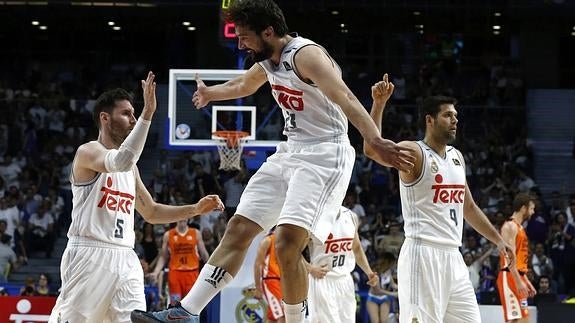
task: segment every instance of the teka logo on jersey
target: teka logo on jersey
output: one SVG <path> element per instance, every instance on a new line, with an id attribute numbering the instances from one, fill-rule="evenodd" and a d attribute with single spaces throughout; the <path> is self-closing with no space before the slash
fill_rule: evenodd
<path id="1" fill-rule="evenodd" d="M 101 190 L 104 193 L 98 205 L 99 209 L 105 206 L 105 208 L 111 211 L 119 211 L 126 214 L 130 214 L 131 213 L 134 197 L 130 194 L 124 192 L 113 190 L 111 189 L 113 182 L 111 177 L 108 177 L 106 181 L 106 187 L 102 187 Z"/>
<path id="2" fill-rule="evenodd" d="M 442 184 L 443 178 L 441 174 L 437 174 L 435 177 L 436 185 L 432 185 L 432 189 L 435 190 L 433 199 L 433 203 L 437 203 L 438 201 L 444 203 L 464 203 L 465 185 L 457 184 Z"/>
<path id="3" fill-rule="evenodd" d="M 333 234 L 330 233 L 325 243 L 326 246 L 325 253 L 335 253 L 348 251 L 352 251 L 352 248 L 353 238 L 349 238 L 333 239 Z"/>
<path id="4" fill-rule="evenodd" d="M 280 105 L 286 109 L 290 110 L 301 111 L 304 109 L 303 95 L 303 91 L 295 90 L 281 85 L 273 84 L 271 86 L 273 91 L 277 93 L 277 100 Z"/>

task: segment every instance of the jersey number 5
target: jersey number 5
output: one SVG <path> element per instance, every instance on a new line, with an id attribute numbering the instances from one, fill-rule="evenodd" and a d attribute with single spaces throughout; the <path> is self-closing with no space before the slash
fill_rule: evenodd
<path id="1" fill-rule="evenodd" d="M 116 219 L 116 227 L 114 231 L 114 237 L 122 239 L 123 237 L 123 228 L 124 220 L 122 219 Z"/>

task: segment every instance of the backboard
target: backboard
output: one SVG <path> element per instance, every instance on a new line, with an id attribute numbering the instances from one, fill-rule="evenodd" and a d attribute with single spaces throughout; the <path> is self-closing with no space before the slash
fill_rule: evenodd
<path id="1" fill-rule="evenodd" d="M 283 117 L 280 109 L 276 104 L 269 90 L 263 87 L 253 95 L 240 99 L 212 102 L 202 109 L 196 109 L 192 102 L 192 96 L 196 89 L 195 75 L 197 74 L 208 86 L 222 83 L 235 77 L 243 74 L 246 70 L 194 69 L 171 69 L 169 74 L 168 111 L 168 138 L 167 143 L 168 149 L 187 149 L 196 150 L 215 149 L 213 131 L 232 130 L 249 132 L 248 141 L 245 145 L 246 150 L 274 150 L 278 143 L 285 138 L 281 133 L 283 129 Z"/>

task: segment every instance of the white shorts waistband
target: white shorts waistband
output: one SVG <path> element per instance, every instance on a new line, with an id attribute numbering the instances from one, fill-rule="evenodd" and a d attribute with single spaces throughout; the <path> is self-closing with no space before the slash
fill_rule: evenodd
<path id="1" fill-rule="evenodd" d="M 111 243 L 93 239 L 91 238 L 76 236 L 71 236 L 68 241 L 67 246 L 91 247 L 100 248 L 105 248 L 125 250 L 132 250 L 134 249 L 127 246 L 125 246 Z"/>

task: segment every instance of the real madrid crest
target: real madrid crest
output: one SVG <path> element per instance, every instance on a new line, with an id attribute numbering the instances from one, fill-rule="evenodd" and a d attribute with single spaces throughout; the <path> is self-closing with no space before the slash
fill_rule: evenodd
<path id="1" fill-rule="evenodd" d="M 235 314 L 236 318 L 236 322 L 241 323 L 267 322 L 267 306 L 263 301 L 259 300 L 254 297 L 255 290 L 255 286 L 246 286 L 242 291 L 242 295 L 245 297 L 239 301 L 236 306 Z"/>
<path id="2" fill-rule="evenodd" d="M 431 162 L 430 169 L 432 173 L 437 173 L 439 168 L 438 167 L 438 166 L 435 160 L 432 160 Z"/>

